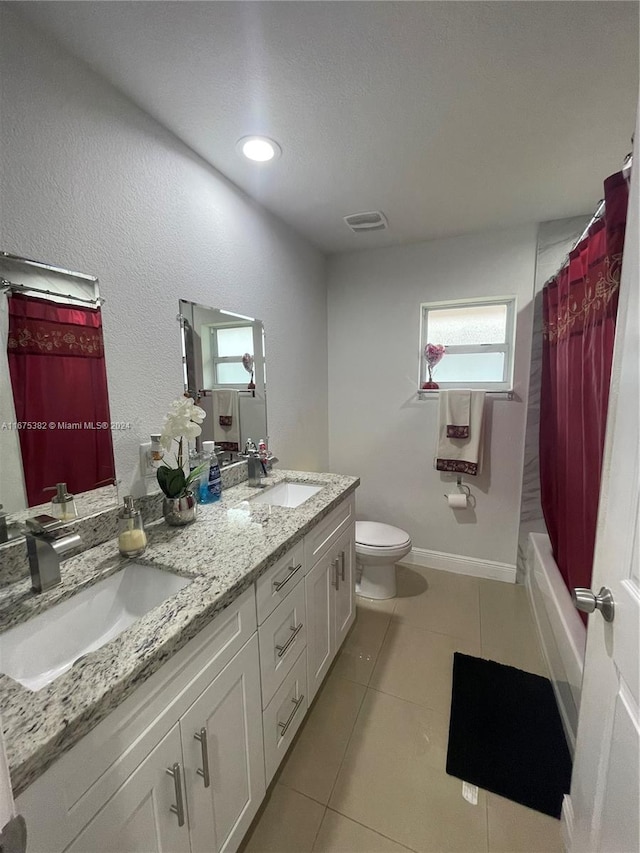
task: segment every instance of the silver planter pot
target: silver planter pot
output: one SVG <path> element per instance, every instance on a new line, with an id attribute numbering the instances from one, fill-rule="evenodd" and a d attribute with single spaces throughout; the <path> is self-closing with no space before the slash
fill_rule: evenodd
<path id="1" fill-rule="evenodd" d="M 172 526 L 184 526 L 195 521 L 197 516 L 197 503 L 195 497 L 192 492 L 188 492 L 184 495 L 177 498 L 172 498 L 164 497 L 163 502 L 163 515 L 166 522 Z"/>

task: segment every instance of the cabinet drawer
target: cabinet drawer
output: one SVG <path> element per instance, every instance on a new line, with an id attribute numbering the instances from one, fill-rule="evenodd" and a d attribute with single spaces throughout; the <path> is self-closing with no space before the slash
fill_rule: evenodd
<path id="1" fill-rule="evenodd" d="M 316 525 L 304 538 L 304 545 L 305 571 L 309 571 L 322 556 L 328 551 L 349 525 L 355 522 L 355 497 L 351 496 L 337 507 Z"/>
<path id="2" fill-rule="evenodd" d="M 263 575 L 256 582 L 256 599 L 258 624 L 261 624 L 286 597 L 299 582 L 304 574 L 304 540 L 301 539 Z"/>
<path id="3" fill-rule="evenodd" d="M 259 628 L 260 663 L 262 690 L 262 708 L 266 707 L 306 645 L 307 637 L 305 598 L 305 584 L 300 582 L 288 596 Z"/>
<path id="4" fill-rule="evenodd" d="M 304 650 L 263 713 L 263 722 L 266 782 L 268 787 L 306 713 L 308 705 L 306 683 L 306 650 Z"/>

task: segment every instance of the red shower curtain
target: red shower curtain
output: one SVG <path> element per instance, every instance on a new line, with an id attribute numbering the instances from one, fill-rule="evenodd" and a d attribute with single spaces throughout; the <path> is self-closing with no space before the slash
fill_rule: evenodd
<path id="1" fill-rule="evenodd" d="M 114 481 L 115 473 L 100 309 L 68 305 L 14 293 L 9 300 L 8 359 L 17 420 L 23 424 L 19 433 L 28 502 L 30 507 L 51 500 L 55 492 L 43 491 L 59 482 L 66 482 L 70 493 L 86 491 Z"/>
<path id="2" fill-rule="evenodd" d="M 619 172 L 605 180 L 605 216 L 590 227 L 587 237 L 571 252 L 569 263 L 543 290 L 543 342 L 540 421 L 540 466 L 542 506 L 556 561 L 568 588 L 590 587 L 595 539 L 602 459 L 603 453 L 627 206 L 627 184 Z"/>

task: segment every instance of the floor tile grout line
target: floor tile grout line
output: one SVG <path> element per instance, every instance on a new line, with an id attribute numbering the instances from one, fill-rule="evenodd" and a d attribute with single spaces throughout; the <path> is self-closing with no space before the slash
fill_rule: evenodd
<path id="1" fill-rule="evenodd" d="M 395 699 L 399 701 L 404 702 L 418 708 L 446 717 L 448 712 L 444 712 L 440 709 L 431 707 L 395 694 L 380 689 L 380 688 L 369 685 L 366 689 L 384 696 Z"/>
<path id="2" fill-rule="evenodd" d="M 438 631 L 432 628 L 426 628 L 421 625 L 417 625 L 399 618 L 395 621 L 395 625 L 415 628 L 422 631 L 448 637 L 452 639 L 459 640 L 465 642 L 477 642 L 481 645 L 481 641 L 473 637 L 464 637 L 460 635 L 442 631 Z"/>
<path id="3" fill-rule="evenodd" d="M 324 810 L 313 840 L 310 853 L 313 853 L 319 834 L 326 816 L 328 810 L 328 806 L 324 805 Z"/>
<path id="4" fill-rule="evenodd" d="M 397 619 L 394 624 L 406 628 L 414 628 L 419 631 L 423 631 L 429 634 L 436 634 L 440 637 L 448 637 L 453 640 L 459 640 L 465 643 L 479 643 L 481 642 L 474 637 L 461 637 L 460 634 L 450 634 L 444 631 L 436 631 L 432 628 L 426 628 L 421 625 L 416 625 L 412 622 L 404 622 Z M 390 621 L 393 623 L 393 619 Z"/>
<path id="5" fill-rule="evenodd" d="M 327 809 L 345 760 L 353 735 L 358 720 L 360 716 L 368 688 L 366 685 L 361 685 L 365 688 L 364 690 L 349 734 L 341 760 L 327 799 Z"/>
<path id="6" fill-rule="evenodd" d="M 408 846 L 404 843 L 373 828 L 357 820 L 343 812 L 339 811 L 338 809 L 327 806 L 327 811 L 331 811 L 352 822 L 396 844 L 413 853 L 420 853 L 416 849 Z"/>

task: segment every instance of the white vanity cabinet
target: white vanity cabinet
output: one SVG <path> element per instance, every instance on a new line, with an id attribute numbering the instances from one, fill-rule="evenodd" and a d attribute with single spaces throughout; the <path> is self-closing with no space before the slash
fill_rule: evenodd
<path id="1" fill-rule="evenodd" d="M 351 495 L 317 524 L 250 587 L 26 789 L 16 802 L 28 825 L 28 853 L 232 853 L 237 850 L 328 669 L 355 618 L 355 499 Z"/>
<path id="2" fill-rule="evenodd" d="M 164 737 L 66 850 L 70 853 L 146 853 L 166 851 L 173 853 L 214 853 L 235 850 L 246 831 L 265 793 L 262 740 L 257 642 L 255 634 Z"/>
<path id="3" fill-rule="evenodd" d="M 307 686 L 309 703 L 313 699 L 346 635 L 355 619 L 355 499 L 351 497 L 344 501 L 321 521 L 305 538 L 305 555 L 308 569 L 305 579 L 305 588 L 307 619 Z"/>
<path id="4" fill-rule="evenodd" d="M 66 849 L 66 853 L 138 853 L 165 853 L 190 853 L 189 829 L 185 821 L 180 825 L 175 814 L 170 809 L 175 806 L 174 783 L 167 773 L 181 753 L 180 726 L 176 724 L 128 778 L 104 807 L 72 843 Z M 34 848 L 29 838 L 28 853 Z M 28 831 L 32 828 L 29 820 Z"/>
<path id="5" fill-rule="evenodd" d="M 235 850 L 257 810 L 265 792 L 261 696 L 254 587 L 250 588 L 60 759 L 18 798 L 17 806 L 28 822 L 28 853 L 91 853 L 97 851 L 144 853 L 155 850 L 217 853 Z M 178 780 L 183 798 L 177 798 Z"/>
<path id="6" fill-rule="evenodd" d="M 236 850 L 264 796 L 263 745 L 261 725 L 260 681 L 257 639 L 255 635 L 180 719 L 184 776 L 184 791 L 192 853 L 217 853 Z"/>

